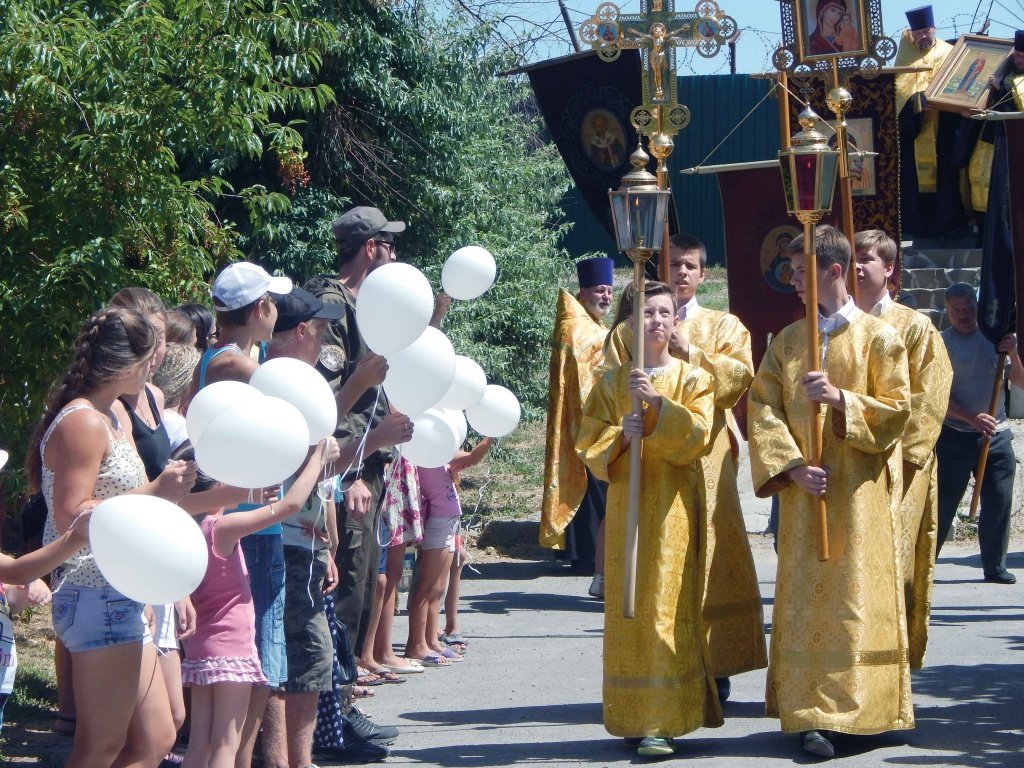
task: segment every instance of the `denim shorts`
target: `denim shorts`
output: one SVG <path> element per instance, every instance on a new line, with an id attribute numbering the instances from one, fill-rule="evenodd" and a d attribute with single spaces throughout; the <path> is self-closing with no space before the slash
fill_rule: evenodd
<path id="1" fill-rule="evenodd" d="M 261 666 L 269 688 L 280 688 L 287 680 L 287 659 L 284 622 L 285 594 L 285 567 L 281 534 L 245 536 L 241 541 L 242 551 L 248 571 L 255 615 L 256 645 Z"/>
<path id="2" fill-rule="evenodd" d="M 422 550 L 432 550 L 445 549 L 451 552 L 455 552 L 455 541 L 460 517 L 440 517 L 432 516 L 425 520 L 423 526 L 423 538 L 420 544 Z"/>
<path id="3" fill-rule="evenodd" d="M 51 611 L 53 627 L 56 634 L 71 653 L 81 652 L 128 643 L 141 643 L 150 635 L 143 619 L 143 604 L 129 599 L 110 586 L 94 588 L 64 584 L 52 597 Z"/>

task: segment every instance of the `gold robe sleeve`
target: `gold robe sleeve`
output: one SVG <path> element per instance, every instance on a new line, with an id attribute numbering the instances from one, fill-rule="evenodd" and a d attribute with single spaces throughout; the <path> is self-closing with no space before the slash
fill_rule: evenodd
<path id="1" fill-rule="evenodd" d="M 736 316 L 727 313 L 702 311 L 694 320 L 692 333 L 689 327 L 690 323 L 683 323 L 689 342 L 689 363 L 710 373 L 714 382 L 715 404 L 717 408 L 726 409 L 734 407 L 752 381 L 754 374 L 749 333 Z M 714 324 L 714 329 L 705 330 L 704 326 Z"/>

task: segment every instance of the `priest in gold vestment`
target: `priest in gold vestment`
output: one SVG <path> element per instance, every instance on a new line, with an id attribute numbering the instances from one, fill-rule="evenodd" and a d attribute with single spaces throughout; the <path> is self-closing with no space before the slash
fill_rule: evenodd
<path id="1" fill-rule="evenodd" d="M 724 702 L 730 694 L 729 676 L 767 666 L 762 602 L 737 488 L 738 435 L 730 410 L 747 390 L 753 375 L 749 333 L 736 316 L 724 312 L 699 306 L 696 292 L 706 276 L 706 249 L 701 240 L 689 234 L 676 234 L 670 239 L 669 270 L 679 307 L 677 315 L 680 321 L 670 340 L 670 353 L 712 375 L 715 405 L 710 450 L 699 460 L 700 488 L 707 553 L 703 615 L 720 699 Z M 631 339 L 627 324 L 617 326 L 610 336 L 606 358 L 607 366 L 631 360 Z"/>
<path id="2" fill-rule="evenodd" d="M 902 528 L 898 503 L 898 446 L 911 410 L 906 351 L 895 329 L 857 309 L 847 294 L 845 276 L 850 264 L 850 244 L 834 227 L 820 226 L 816 231 L 820 340 L 821 371 L 808 373 L 805 319 L 789 325 L 772 342 L 751 385 L 748 403 L 748 424 L 753 485 L 758 496 L 780 495 L 778 566 L 766 698 L 766 714 L 780 718 L 783 732 L 800 732 L 804 751 L 827 758 L 835 753 L 827 731 L 862 735 L 914 727 L 901 561 Z M 824 409 L 822 467 L 807 465 L 812 408 Z M 817 499 L 825 497 L 831 558 L 824 562 L 817 560 Z M 812 269 L 805 270 L 802 235 L 792 245 L 793 284 L 802 299 Z"/>
<path id="3" fill-rule="evenodd" d="M 953 372 L 943 339 L 931 321 L 920 312 L 896 303 L 891 299 L 888 288 L 895 266 L 897 251 L 895 242 L 880 229 L 856 232 L 855 245 L 858 285 L 858 307 L 896 328 L 907 350 L 911 413 L 900 442 L 902 457 L 902 553 L 911 669 L 922 668 L 926 649 L 938 531 L 937 480 L 935 449 L 947 408 Z"/>
<path id="4" fill-rule="evenodd" d="M 600 556 L 600 535 L 605 503 L 606 483 L 593 479 L 575 452 L 575 441 L 582 415 L 582 408 L 604 358 L 603 349 L 608 330 L 601 322 L 612 305 L 613 259 L 603 257 L 583 260 L 576 264 L 580 291 L 575 297 L 565 290 L 559 291 L 549 370 L 549 387 L 544 486 L 539 541 L 541 545 L 565 556 L 580 572 L 604 574 Z M 596 578 L 592 590 L 597 592 L 601 580 Z"/>
<path id="5" fill-rule="evenodd" d="M 675 321 L 674 291 L 664 284 L 648 282 L 645 306 L 645 371 L 634 371 L 628 362 L 604 374 L 590 393 L 577 442 L 578 453 L 596 477 L 610 481 L 606 522 L 606 586 L 604 642 L 603 719 L 609 733 L 638 741 L 639 753 L 645 757 L 672 754 L 672 739 L 703 726 L 722 725 L 721 709 L 715 691 L 701 608 L 705 570 L 697 461 L 708 448 L 714 411 L 712 379 L 705 371 L 668 355 L 668 340 Z M 629 441 L 643 435 L 642 470 L 634 619 L 623 618 L 626 519 L 630 464 Z M 631 392 L 639 395 L 645 403 L 643 414 L 632 415 Z"/>
<path id="6" fill-rule="evenodd" d="M 954 160 L 956 135 L 960 120 L 958 116 L 928 108 L 921 98 L 953 47 L 938 37 L 931 6 L 923 6 L 906 12 L 909 29 L 901 36 L 895 62 L 895 67 L 916 67 L 923 71 L 899 73 L 895 77 L 895 108 L 898 119 L 900 150 L 900 204 L 904 232 L 920 236 L 934 236 L 965 224 L 963 205 L 960 198 L 959 171 Z"/>

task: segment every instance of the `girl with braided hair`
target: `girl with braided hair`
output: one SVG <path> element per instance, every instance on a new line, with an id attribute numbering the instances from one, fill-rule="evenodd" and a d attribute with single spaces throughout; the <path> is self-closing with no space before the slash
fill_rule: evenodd
<path id="1" fill-rule="evenodd" d="M 55 540 L 72 526 L 76 518 L 101 500 L 131 493 L 146 493 L 176 501 L 189 491 L 196 471 L 184 462 L 173 462 L 153 481 L 148 481 L 127 425 L 113 415 L 113 404 L 120 395 L 139 393 L 148 376 L 159 338 L 152 324 L 136 310 L 111 306 L 90 316 L 77 339 L 68 371 L 56 385 L 31 442 L 25 469 L 31 486 L 41 489 L 48 507 L 43 543 Z M 54 572 L 53 623 L 55 632 L 71 654 L 77 720 L 74 745 L 67 766 L 71 768 L 110 766 L 156 766 L 174 742 L 174 729 L 163 679 L 157 672 L 157 659 L 142 620 L 143 606 L 119 593 L 106 581 L 83 546 Z"/>

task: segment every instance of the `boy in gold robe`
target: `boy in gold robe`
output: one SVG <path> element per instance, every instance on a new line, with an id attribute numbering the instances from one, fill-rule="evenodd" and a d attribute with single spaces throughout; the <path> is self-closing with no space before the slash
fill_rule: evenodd
<path id="1" fill-rule="evenodd" d="M 816 229 L 817 266 L 821 371 L 808 372 L 805 319 L 789 325 L 773 340 L 750 387 L 748 421 L 753 483 L 758 496 L 780 495 L 777 580 L 766 696 L 766 714 L 780 718 L 783 732 L 801 732 L 803 750 L 823 758 L 835 755 L 829 732 L 868 734 L 914 727 L 901 562 L 902 527 L 897 503 L 899 454 L 894 450 L 911 412 L 906 351 L 895 329 L 859 310 L 847 294 L 845 276 L 850 264 L 850 244 L 834 227 L 822 226 Z M 805 262 L 802 235 L 792 243 L 793 285 L 804 300 L 806 281 L 816 277 Z M 825 408 L 821 467 L 807 465 L 813 410 Z M 817 497 L 824 497 L 831 559 L 817 560 Z"/>
<path id="2" fill-rule="evenodd" d="M 669 355 L 668 344 L 675 322 L 674 290 L 661 283 L 647 282 L 644 313 L 645 370 L 635 370 L 627 363 L 605 373 L 594 387 L 584 409 L 584 419 L 576 442 L 580 456 L 595 476 L 610 482 L 606 518 L 606 577 L 603 704 L 604 724 L 609 733 L 635 742 L 641 756 L 666 756 L 674 751 L 672 739 L 703 726 L 722 725 L 721 711 L 714 687 L 701 608 L 704 568 L 697 462 L 708 446 L 714 411 L 712 380 L 707 372 Z M 634 618 L 622 618 L 630 441 L 643 438 L 643 449 Z M 632 413 L 631 398 L 635 393 L 644 403 L 642 414 Z"/>
<path id="3" fill-rule="evenodd" d="M 749 333 L 735 315 L 699 306 L 696 291 L 706 278 L 706 248 L 698 238 L 688 234 L 676 234 L 670 239 L 669 274 L 676 292 L 678 322 L 669 342 L 669 353 L 712 375 L 715 405 L 710 450 L 699 460 L 701 505 L 705 513 L 704 524 L 707 554 L 703 614 L 720 701 L 727 701 L 730 691 L 730 676 L 767 666 L 762 603 L 737 488 L 738 437 L 731 411 L 749 387 L 753 374 Z M 606 366 L 631 360 L 631 337 L 624 323 L 611 332 Z"/>
<path id="4" fill-rule="evenodd" d="M 881 319 L 896 328 L 907 350 L 911 412 L 900 443 L 902 454 L 902 496 L 901 503 L 904 585 L 911 669 L 921 669 L 926 649 L 938 527 L 937 484 L 935 448 L 946 413 L 953 373 L 948 354 L 939 332 L 924 314 L 893 301 L 887 289 L 894 270 L 897 251 L 895 242 L 881 230 L 867 230 L 855 233 L 855 246 L 859 309 Z"/>
<path id="5" fill-rule="evenodd" d="M 582 409 L 604 360 L 604 345 L 608 330 L 601 322 L 610 309 L 613 294 L 614 262 L 609 257 L 582 259 L 576 266 L 580 291 L 574 296 L 564 289 L 559 290 L 550 361 L 544 482 L 539 539 L 540 546 L 556 550 L 556 556 L 564 554 L 576 571 L 595 574 L 590 592 L 593 597 L 603 597 L 602 537 L 606 484 L 593 478 L 575 452 L 575 440 L 582 417 Z"/>

